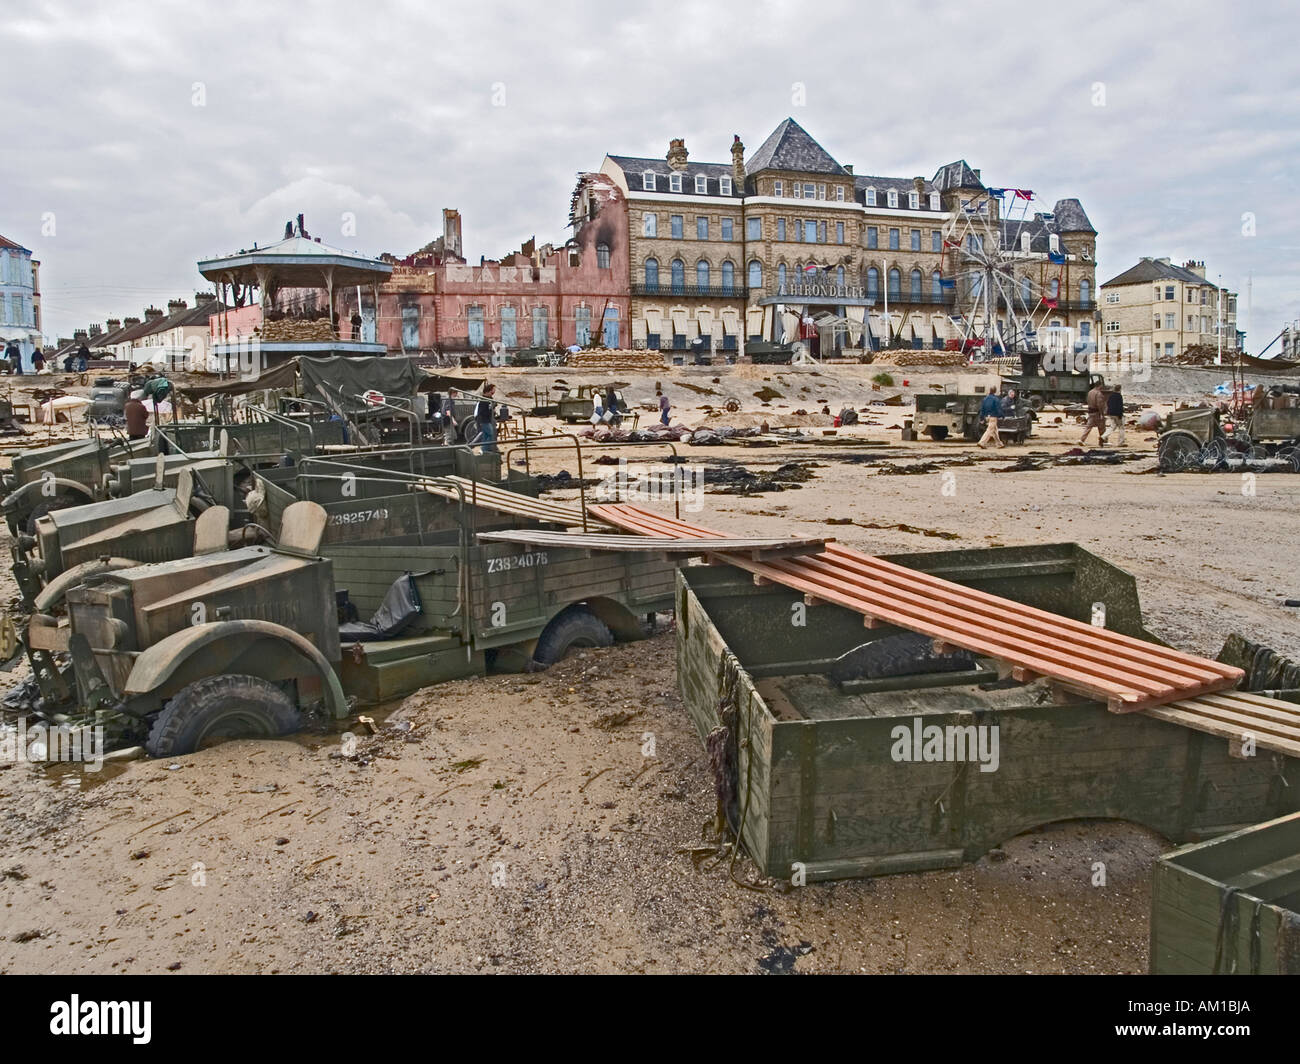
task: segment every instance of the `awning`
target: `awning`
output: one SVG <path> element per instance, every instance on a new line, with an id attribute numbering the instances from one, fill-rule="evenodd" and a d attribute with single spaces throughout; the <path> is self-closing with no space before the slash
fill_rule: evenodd
<path id="1" fill-rule="evenodd" d="M 673 327 L 674 335 L 693 335 L 688 333 L 688 316 L 685 308 L 674 308 L 670 313 L 670 317 Z"/>
<path id="2" fill-rule="evenodd" d="M 745 315 L 746 327 L 746 336 L 752 336 L 757 335 L 761 336 L 766 335 L 764 328 L 767 312 L 766 308 L 760 307 L 748 307 Z"/>
<path id="3" fill-rule="evenodd" d="M 724 309 L 721 313 L 722 324 L 725 332 L 730 335 L 736 335 L 739 331 L 739 324 L 740 320 L 739 313 L 734 309 Z"/>
<path id="4" fill-rule="evenodd" d="M 662 334 L 662 330 L 663 316 L 662 311 L 656 308 L 647 308 L 644 312 L 645 322 L 649 333 L 658 334 Z"/>

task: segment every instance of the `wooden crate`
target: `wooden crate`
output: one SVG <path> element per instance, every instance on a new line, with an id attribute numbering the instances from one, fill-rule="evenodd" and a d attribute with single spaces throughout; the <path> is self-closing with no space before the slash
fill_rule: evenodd
<path id="1" fill-rule="evenodd" d="M 1152 974 L 1300 974 L 1300 814 L 1292 814 L 1163 855 L 1154 867 L 1149 967 Z"/>
<path id="2" fill-rule="evenodd" d="M 799 869 L 809 881 L 954 866 L 976 858 L 1016 834 L 1050 822 L 1079 818 L 1119 818 L 1142 824 L 1177 842 L 1199 840 L 1300 809 L 1300 763 L 1277 753 L 1235 760 L 1225 740 L 1142 714 L 1111 714 L 1100 702 L 1056 694 L 1043 680 L 1017 685 L 996 693 L 982 692 L 976 682 L 937 688 L 906 680 L 878 689 L 848 693 L 828 679 L 836 657 L 865 643 L 900 633 L 889 625 L 867 630 L 858 614 L 831 604 L 805 606 L 801 595 L 779 586 L 755 587 L 749 574 L 719 566 L 682 569 L 678 579 L 678 677 L 684 703 L 702 739 L 735 707 L 732 827 L 740 825 L 746 849 L 766 874 L 787 879 Z M 1134 579 L 1072 543 L 1037 547 L 897 555 L 893 561 L 1082 621 L 1096 602 L 1105 603 L 1108 628 L 1155 642 L 1143 626 Z M 997 726 L 1000 759 L 996 771 L 982 771 L 974 760 L 896 761 L 896 729 L 916 722 L 962 736 L 968 727 Z"/>

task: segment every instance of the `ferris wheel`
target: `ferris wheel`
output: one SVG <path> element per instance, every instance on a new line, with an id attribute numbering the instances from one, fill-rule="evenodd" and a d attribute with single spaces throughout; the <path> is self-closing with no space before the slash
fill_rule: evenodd
<path id="1" fill-rule="evenodd" d="M 1021 235 L 1032 237 L 1040 224 L 1030 211 L 1032 190 L 988 188 L 974 192 L 960 203 L 943 228 L 943 286 L 956 294 L 949 318 L 965 352 L 977 360 L 986 360 L 997 355 L 1039 351 L 1039 331 L 1057 305 L 1057 290 L 1046 276 L 1030 277 Z M 1051 253 L 1051 263 L 1064 262 L 1063 256 Z"/>

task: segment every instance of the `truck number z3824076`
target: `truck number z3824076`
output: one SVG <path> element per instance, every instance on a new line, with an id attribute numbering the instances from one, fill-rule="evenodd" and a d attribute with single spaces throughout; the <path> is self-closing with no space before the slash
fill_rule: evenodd
<path id="1" fill-rule="evenodd" d="M 523 568 L 529 568 L 546 565 L 549 559 L 546 552 L 537 551 L 503 557 L 486 559 L 488 574 L 508 571 Z"/>

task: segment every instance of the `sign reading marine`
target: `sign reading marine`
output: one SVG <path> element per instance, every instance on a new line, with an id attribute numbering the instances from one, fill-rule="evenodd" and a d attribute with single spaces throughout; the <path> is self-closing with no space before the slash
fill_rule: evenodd
<path id="1" fill-rule="evenodd" d="M 792 299 L 820 299 L 828 301 L 859 300 L 865 298 L 866 293 L 865 286 L 843 285 L 821 282 L 806 282 L 797 281 L 779 288 L 778 295 Z"/>

